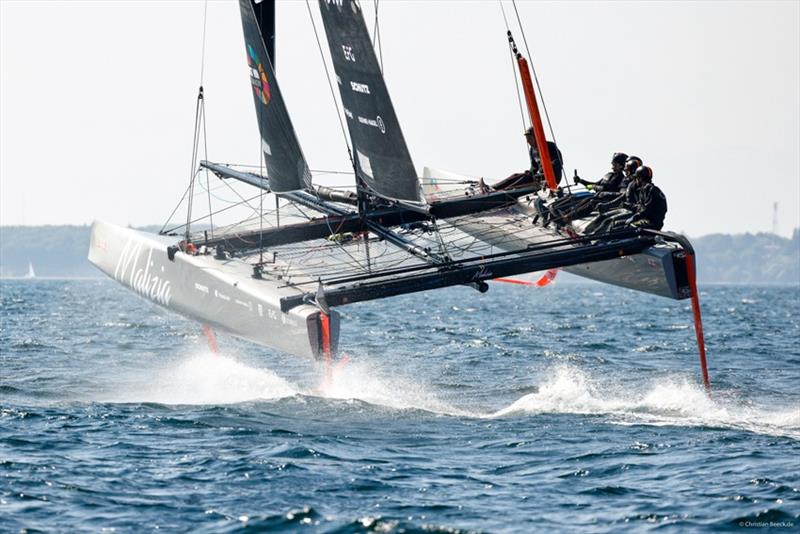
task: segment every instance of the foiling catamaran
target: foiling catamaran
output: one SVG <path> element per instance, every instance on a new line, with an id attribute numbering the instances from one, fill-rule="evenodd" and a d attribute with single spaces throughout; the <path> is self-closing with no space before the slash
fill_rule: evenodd
<path id="1" fill-rule="evenodd" d="M 537 210 L 572 192 L 558 187 L 526 58 L 519 53 L 508 33 L 541 159 L 542 186 L 532 181 L 491 187 L 482 181 L 428 168 L 419 179 L 404 139 L 360 5 L 356 0 L 318 0 L 350 141 L 348 146 L 355 176 L 355 190 L 330 188 L 314 184 L 277 81 L 274 68 L 274 1 L 239 0 L 245 46 L 261 140 L 263 168 L 258 169 L 202 161 L 196 166 L 204 105 L 202 85 L 198 94 L 192 178 L 184 198 L 188 200 L 187 223 L 152 234 L 97 221 L 92 226 L 89 259 L 103 272 L 147 299 L 217 329 L 284 352 L 325 362 L 328 374 L 338 354 L 340 315 L 335 308 L 346 304 L 457 285 L 471 286 L 482 293 L 488 290 L 488 281 L 548 269 L 547 282 L 557 268 L 588 278 L 673 299 L 692 298 L 704 385 L 709 386 L 695 277 L 694 252 L 687 238 L 673 233 L 631 228 L 590 235 L 582 233 L 588 219 L 570 221 L 562 227 L 546 227 L 536 215 Z M 210 205 L 208 217 L 192 220 L 192 203 L 201 171 L 215 174 L 224 184 L 233 180 L 253 186 L 260 196 L 254 215 L 230 225 L 214 227 Z M 264 196 L 274 196 L 276 209 L 264 210 Z M 204 229 L 192 231 L 202 219 L 206 221 Z"/>

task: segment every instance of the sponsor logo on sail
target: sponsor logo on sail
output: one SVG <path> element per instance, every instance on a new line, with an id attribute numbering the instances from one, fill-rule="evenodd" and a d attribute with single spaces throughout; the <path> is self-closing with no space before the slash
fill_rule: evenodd
<path id="1" fill-rule="evenodd" d="M 130 286 L 135 292 L 160 304 L 167 306 L 171 299 L 171 285 L 169 281 L 161 278 L 154 273 L 153 249 L 147 246 L 147 255 L 143 266 L 140 262 L 144 247 L 143 243 L 132 240 L 127 241 L 119 258 L 114 273 L 115 279 Z M 164 266 L 159 269 L 164 273 Z"/>
<path id="2" fill-rule="evenodd" d="M 341 46 L 344 56 L 345 60 L 349 62 L 356 62 L 356 59 L 352 46 L 342 44 Z"/>
<path id="3" fill-rule="evenodd" d="M 382 134 L 386 134 L 386 129 L 385 124 L 380 116 L 377 116 L 376 119 L 372 119 L 360 116 L 358 116 L 358 122 L 369 126 L 374 127 L 380 130 Z"/>
<path id="4" fill-rule="evenodd" d="M 367 84 L 351 81 L 350 83 L 352 91 L 364 94 L 370 94 L 369 86 Z"/>
<path id="5" fill-rule="evenodd" d="M 247 45 L 248 55 L 248 66 L 250 67 L 251 81 L 256 98 L 266 105 L 269 103 L 271 96 L 269 84 L 265 71 L 253 47 L 249 44 Z"/>

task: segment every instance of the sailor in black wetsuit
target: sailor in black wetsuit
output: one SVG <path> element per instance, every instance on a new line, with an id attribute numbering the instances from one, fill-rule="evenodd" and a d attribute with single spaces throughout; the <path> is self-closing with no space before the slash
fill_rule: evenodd
<path id="1" fill-rule="evenodd" d="M 623 153 L 614 153 L 611 160 L 612 169 L 602 178 L 596 182 L 585 181 L 576 175 L 574 179 L 575 184 L 583 184 L 588 190 L 596 192 L 592 197 L 580 201 L 569 208 L 565 209 L 558 205 L 551 206 L 552 220 L 559 222 L 567 222 L 588 216 L 600 202 L 611 200 L 619 194 L 624 178 L 623 169 L 628 156 Z"/>
<path id="2" fill-rule="evenodd" d="M 602 214 L 621 207 L 628 203 L 628 209 L 632 209 L 637 200 L 637 195 L 638 185 L 633 175 L 638 168 L 643 165 L 641 158 L 634 156 L 629 156 L 625 162 L 624 171 L 624 177 L 620 185 L 619 193 L 605 197 L 607 200 L 597 205 L 597 210 Z"/>
<path id="3" fill-rule="evenodd" d="M 635 205 L 631 206 L 625 202 L 626 209 L 617 211 L 598 225 L 592 224 L 593 228 L 587 227 L 584 233 L 605 233 L 629 225 L 660 230 L 663 226 L 664 217 L 667 211 L 667 201 L 662 191 L 652 183 L 652 168 L 645 166 L 640 166 L 634 173 L 636 187 L 635 191 L 636 199 Z"/>
<path id="4" fill-rule="evenodd" d="M 493 185 L 493 190 L 506 190 L 533 185 L 538 190 L 545 184 L 544 173 L 541 160 L 535 138 L 533 128 L 528 128 L 525 133 L 525 137 L 528 144 L 529 155 L 531 164 L 530 169 L 523 172 L 513 174 L 507 178 Z M 555 143 L 548 141 L 547 144 L 551 162 L 557 184 L 561 179 L 563 164 L 562 154 Z"/>
<path id="5" fill-rule="evenodd" d="M 533 178 L 535 184 L 540 184 L 547 185 L 544 179 L 545 175 L 533 128 L 526 129 L 525 137 L 529 147 L 529 155 L 531 163 L 531 168 L 529 173 Z M 555 143 L 548 141 L 546 142 L 554 174 L 556 184 L 560 183 L 563 170 L 563 158 L 561 152 Z M 535 196 L 533 204 L 538 213 L 533 221 L 537 221 L 540 217 L 545 226 L 549 223 L 550 212 L 541 197 Z M 561 188 L 558 188 L 556 195 L 561 196 Z"/>
<path id="6" fill-rule="evenodd" d="M 529 155 L 531 162 L 531 173 L 534 177 L 538 174 L 543 174 L 542 164 L 534 134 L 533 128 L 528 128 L 525 133 L 525 137 L 529 147 Z M 555 177 L 556 183 L 560 182 L 562 173 L 563 165 L 562 154 L 554 142 L 547 141 L 547 146 Z"/>
<path id="7" fill-rule="evenodd" d="M 625 163 L 624 172 L 625 176 L 621 184 L 621 188 L 619 193 L 604 201 L 597 204 L 596 209 L 599 214 L 583 231 L 588 234 L 595 233 L 599 228 L 615 226 L 615 222 L 609 219 L 619 219 L 620 224 L 635 211 L 638 198 L 638 183 L 634 177 L 635 171 L 643 164 L 641 158 L 634 156 L 629 156 Z"/>
<path id="8" fill-rule="evenodd" d="M 664 194 L 657 186 L 652 183 L 652 168 L 645 166 L 641 166 L 636 171 L 634 175 L 639 184 L 637 209 L 633 216 L 625 222 L 634 226 L 659 230 L 663 227 L 663 223 L 667 210 L 667 201 Z"/>
<path id="9" fill-rule="evenodd" d="M 611 171 L 605 174 L 603 178 L 596 182 L 592 182 L 584 180 L 577 176 L 574 177 L 574 184 L 582 184 L 590 190 L 594 190 L 597 192 L 603 192 L 616 193 L 620 190 L 621 184 L 625 176 L 623 172 L 624 166 L 628 157 L 625 153 L 613 153 L 611 164 Z"/>

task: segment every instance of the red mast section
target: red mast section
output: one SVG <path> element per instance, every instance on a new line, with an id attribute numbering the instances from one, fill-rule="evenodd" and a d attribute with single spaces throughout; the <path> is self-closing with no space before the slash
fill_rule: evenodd
<path id="1" fill-rule="evenodd" d="M 508 37 L 514 54 L 515 54 L 523 87 L 537 147 L 542 164 L 544 174 L 548 187 L 552 190 L 558 190 L 557 181 L 551 161 L 543 126 L 532 82 L 530 71 L 527 60 L 518 51 L 509 30 Z"/>

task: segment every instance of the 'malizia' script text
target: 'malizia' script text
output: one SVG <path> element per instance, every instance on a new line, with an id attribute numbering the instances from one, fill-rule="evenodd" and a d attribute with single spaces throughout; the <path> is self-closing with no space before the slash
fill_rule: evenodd
<path id="1" fill-rule="evenodd" d="M 171 286 L 169 281 L 162 279 L 150 271 L 154 264 L 152 257 L 153 248 L 149 248 L 144 266 L 140 266 L 140 259 L 143 249 L 143 243 L 129 240 L 126 244 L 118 260 L 114 273 L 114 279 L 127 284 L 139 294 L 165 306 L 169 304 L 171 297 Z"/>

